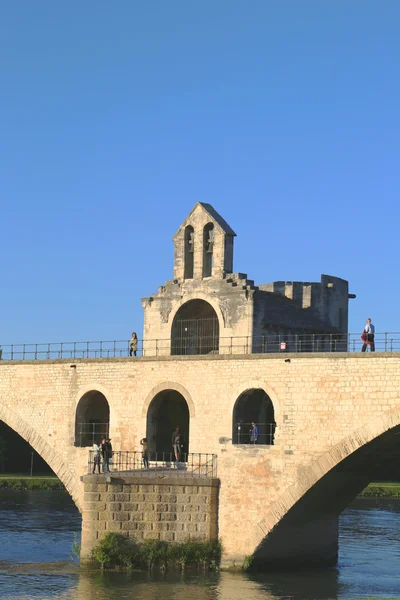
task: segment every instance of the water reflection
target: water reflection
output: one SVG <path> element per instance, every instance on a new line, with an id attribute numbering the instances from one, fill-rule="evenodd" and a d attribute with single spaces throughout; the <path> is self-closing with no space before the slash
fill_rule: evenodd
<path id="1" fill-rule="evenodd" d="M 400 561 L 400 502 L 368 499 L 357 501 L 342 515 L 340 523 L 340 555 L 338 567 L 330 570 L 304 571 L 300 573 L 270 573 L 262 575 L 187 573 L 183 574 L 137 573 L 126 574 L 83 571 L 70 563 L 51 565 L 49 561 L 70 559 L 74 532 L 80 530 L 80 515 L 67 495 L 53 492 L 14 492 L 6 494 L 2 490 L 0 498 L 0 583 L 2 600 L 235 600 L 281 600 L 289 597 L 295 600 L 361 597 L 400 597 L 400 576 L 398 572 Z M 47 563 L 38 568 L 28 564 L 39 562 Z"/>

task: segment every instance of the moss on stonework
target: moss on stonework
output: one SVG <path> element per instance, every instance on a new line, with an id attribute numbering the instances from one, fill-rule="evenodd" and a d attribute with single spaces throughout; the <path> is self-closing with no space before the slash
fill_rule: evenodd
<path id="1" fill-rule="evenodd" d="M 186 567 L 193 566 L 209 569 L 218 569 L 221 561 L 222 549 L 221 543 L 217 540 L 202 542 L 188 540 L 181 543 L 168 543 L 157 540 L 148 540 L 138 543 L 134 540 L 118 533 L 109 532 L 92 551 L 92 559 L 103 569 L 148 569 L 156 566 L 164 570 L 171 568 L 177 568 L 183 571 Z"/>

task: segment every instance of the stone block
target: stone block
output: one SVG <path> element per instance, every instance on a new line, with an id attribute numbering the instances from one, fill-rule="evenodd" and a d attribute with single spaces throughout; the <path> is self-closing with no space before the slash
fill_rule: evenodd
<path id="1" fill-rule="evenodd" d="M 144 531 L 143 534 L 143 539 L 146 540 L 146 539 L 159 540 L 160 538 L 160 533 L 155 531 Z"/>
<path id="2" fill-rule="evenodd" d="M 139 511 L 135 511 L 137 512 L 131 512 L 130 515 L 130 520 L 133 521 L 138 522 L 143 521 L 144 516 L 143 512 Z"/>
<path id="3" fill-rule="evenodd" d="M 198 523 L 207 521 L 207 517 L 205 513 L 197 513 L 195 514 L 191 514 L 191 522 Z"/>
<path id="4" fill-rule="evenodd" d="M 129 493 L 124 492 L 122 493 L 116 493 L 115 496 L 115 501 L 120 502 L 129 502 L 131 498 Z"/>
<path id="5" fill-rule="evenodd" d="M 172 503 L 176 503 L 177 501 L 177 496 L 174 494 L 163 494 L 160 496 L 160 500 L 161 502 Z"/>
<path id="6" fill-rule="evenodd" d="M 124 502 L 122 505 L 122 510 L 131 512 L 133 511 L 137 511 L 138 509 L 138 504 L 137 504 L 130 502 Z"/>
<path id="7" fill-rule="evenodd" d="M 121 484 L 120 484 L 111 483 L 107 484 L 107 491 L 113 493 L 118 493 L 123 491 L 123 485 Z M 105 488 L 104 491 L 106 491 Z"/>
<path id="8" fill-rule="evenodd" d="M 124 484 L 123 487 L 123 492 L 132 494 L 133 493 L 138 493 L 139 491 L 139 485 L 128 484 Z"/>
<path id="9" fill-rule="evenodd" d="M 122 531 L 136 531 L 138 528 L 138 522 L 126 521 L 124 523 L 123 521 L 121 527 Z"/>
<path id="10" fill-rule="evenodd" d="M 122 523 L 117 521 L 107 521 L 106 525 L 106 529 L 109 531 L 116 532 L 120 532 Z"/>
<path id="11" fill-rule="evenodd" d="M 105 511 L 101 511 L 103 512 L 99 513 L 99 520 L 109 522 L 113 520 L 113 511 L 107 510 Z"/>
<path id="12" fill-rule="evenodd" d="M 185 524 L 183 523 L 173 522 L 169 522 L 168 525 L 168 529 L 169 531 L 178 532 L 183 532 L 185 529 Z"/>
<path id="13" fill-rule="evenodd" d="M 153 523 L 153 530 L 156 531 L 168 531 L 170 526 L 171 525 L 167 522 L 155 522 L 157 523 Z"/>
<path id="14" fill-rule="evenodd" d="M 164 532 L 160 532 L 160 537 L 161 541 L 170 542 L 174 542 L 175 540 L 175 534 L 176 533 L 172 532 L 162 531 Z"/>
<path id="15" fill-rule="evenodd" d="M 113 515 L 113 520 L 116 521 L 129 521 L 130 519 L 130 515 L 128 512 L 118 511 L 120 512 L 115 512 Z"/>
<path id="16" fill-rule="evenodd" d="M 85 483 L 85 485 L 84 489 L 86 493 L 88 492 L 92 492 L 99 493 L 106 492 L 106 484 L 104 483 Z"/>
<path id="17" fill-rule="evenodd" d="M 107 505 L 107 510 L 115 512 L 117 512 L 121 510 L 121 503 L 119 502 L 112 502 Z"/>
<path id="18" fill-rule="evenodd" d="M 177 519 L 177 514 L 173 513 L 161 513 L 160 518 L 160 519 L 162 522 L 169 521 L 176 521 Z"/>
<path id="19" fill-rule="evenodd" d="M 181 523 L 186 523 L 191 521 L 192 519 L 192 514 L 190 513 L 178 513 L 177 516 L 177 521 Z"/>

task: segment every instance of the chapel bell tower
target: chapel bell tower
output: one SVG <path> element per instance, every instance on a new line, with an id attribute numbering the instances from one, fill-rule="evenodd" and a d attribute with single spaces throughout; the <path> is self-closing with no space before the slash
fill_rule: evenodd
<path id="1" fill-rule="evenodd" d="M 174 243 L 174 280 L 199 280 L 207 278 L 222 279 L 229 273 L 233 272 L 233 248 L 235 233 L 226 222 L 214 209 L 210 204 L 198 202 L 176 233 L 173 239 Z"/>

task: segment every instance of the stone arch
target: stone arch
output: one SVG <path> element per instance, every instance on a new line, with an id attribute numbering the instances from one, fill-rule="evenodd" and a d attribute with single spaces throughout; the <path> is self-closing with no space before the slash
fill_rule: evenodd
<path id="1" fill-rule="evenodd" d="M 219 304 L 216 299 L 212 298 L 205 294 L 196 292 L 197 293 L 186 294 L 181 300 L 170 312 L 168 316 L 168 322 L 171 327 L 177 313 L 183 305 L 192 300 L 203 300 L 210 304 L 215 311 L 217 315 L 219 323 L 220 335 L 225 326 L 226 327 L 224 314 Z"/>
<path id="2" fill-rule="evenodd" d="M 110 407 L 106 396 L 100 391 L 91 389 L 82 395 L 76 407 L 75 414 L 75 440 L 74 445 L 78 447 L 89 447 L 104 438 L 108 438 L 109 434 L 110 418 Z"/>
<path id="3" fill-rule="evenodd" d="M 189 407 L 185 398 L 179 391 L 169 388 L 158 392 L 153 398 L 148 409 L 146 421 L 146 435 L 150 456 L 150 460 L 154 456 L 156 460 L 169 461 L 174 461 L 175 457 L 172 442 L 172 435 L 175 430 L 179 428 L 180 434 L 180 441 L 179 450 L 181 462 L 186 462 L 188 456 L 190 445 L 190 416 Z"/>
<path id="4" fill-rule="evenodd" d="M 219 352 L 220 329 L 218 316 L 212 305 L 206 300 L 195 298 L 184 303 L 176 313 L 171 328 L 171 355 L 196 355 L 215 354 Z"/>
<path id="5" fill-rule="evenodd" d="M 264 384 L 259 381 L 253 381 L 241 386 L 232 407 L 232 444 L 239 444 L 258 443 L 256 444 L 270 446 L 274 445 L 275 431 L 276 427 L 274 402 L 266 390 Z M 256 425 L 256 434 L 250 433 L 253 421 Z"/>
<path id="6" fill-rule="evenodd" d="M 260 546 L 265 538 L 285 516 L 303 497 L 317 483 L 344 460 L 369 443 L 390 430 L 400 426 L 400 406 L 377 417 L 360 427 L 326 452 L 311 465 L 301 470 L 301 477 L 282 494 L 272 505 L 263 519 L 258 524 L 259 528 L 254 537 L 255 547 Z"/>
<path id="7" fill-rule="evenodd" d="M 72 498 L 79 510 L 81 511 L 81 501 L 82 491 L 79 479 L 75 475 L 69 468 L 65 461 L 56 450 L 39 434 L 37 430 L 14 412 L 4 405 L 0 403 L 0 419 L 31 445 L 34 449 L 47 463 L 59 478 Z"/>
<path id="8" fill-rule="evenodd" d="M 248 380 L 239 384 L 233 391 L 230 396 L 229 405 L 229 411 L 232 415 L 234 408 L 235 404 L 240 395 L 247 391 L 251 389 L 263 389 L 270 398 L 274 407 L 275 419 L 277 425 L 281 423 L 281 411 L 280 402 L 278 398 L 277 394 L 274 388 L 262 380 L 256 379 Z"/>
<path id="9" fill-rule="evenodd" d="M 180 393 L 184 398 L 188 406 L 190 419 L 195 418 L 195 407 L 192 398 L 190 394 L 181 384 L 167 381 L 159 384 L 154 387 L 148 394 L 143 405 L 142 412 L 142 417 L 147 418 L 148 410 L 152 401 L 157 394 L 163 391 L 170 390 L 174 390 Z"/>

